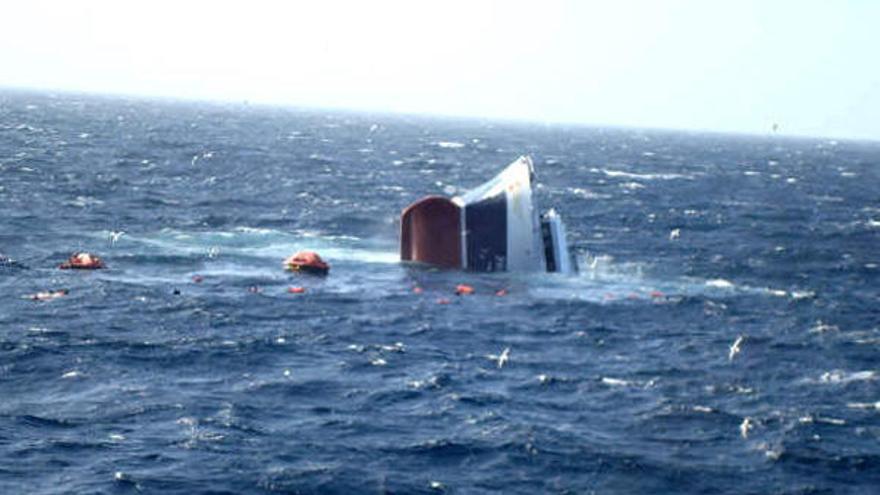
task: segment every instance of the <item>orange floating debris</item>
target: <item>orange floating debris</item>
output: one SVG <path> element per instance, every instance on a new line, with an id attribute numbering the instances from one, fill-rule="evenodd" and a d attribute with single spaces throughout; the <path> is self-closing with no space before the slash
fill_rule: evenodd
<path id="1" fill-rule="evenodd" d="M 60 264 L 59 269 L 102 269 L 107 267 L 101 258 L 90 253 L 84 252 L 78 252 L 71 255 L 66 262 Z"/>
<path id="2" fill-rule="evenodd" d="M 289 293 L 299 294 L 307 292 L 305 291 L 307 290 L 303 287 L 289 287 L 288 290 Z"/>
<path id="3" fill-rule="evenodd" d="M 662 292 L 658 291 L 655 290 L 650 293 L 650 296 L 653 298 L 663 298 L 664 296 L 664 294 Z"/>
<path id="4" fill-rule="evenodd" d="M 456 294 L 459 295 L 469 295 L 474 293 L 474 288 L 468 285 L 464 284 L 459 284 L 456 288 Z"/>
<path id="5" fill-rule="evenodd" d="M 330 265 L 324 262 L 318 254 L 312 251 L 301 251 L 287 258 L 284 262 L 285 270 L 299 272 L 317 275 L 327 275 L 329 271 Z"/>
<path id="6" fill-rule="evenodd" d="M 421 294 L 423 293 L 423 289 L 422 288 L 417 286 L 412 289 L 412 292 L 416 294 Z"/>
<path id="7" fill-rule="evenodd" d="M 500 290 L 496 291 L 495 295 L 500 297 L 505 296 L 509 293 L 508 292 L 506 289 L 498 289 Z"/>

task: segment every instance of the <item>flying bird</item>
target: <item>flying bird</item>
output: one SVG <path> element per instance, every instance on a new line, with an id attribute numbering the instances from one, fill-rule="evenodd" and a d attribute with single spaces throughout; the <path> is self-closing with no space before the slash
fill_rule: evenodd
<path id="1" fill-rule="evenodd" d="M 730 347 L 729 352 L 729 360 L 732 361 L 737 354 L 741 352 L 741 345 L 744 340 L 744 336 L 740 335 Z"/>
<path id="2" fill-rule="evenodd" d="M 110 244 L 115 245 L 118 240 L 126 233 L 123 231 L 111 231 L 109 235 Z"/>
<path id="3" fill-rule="evenodd" d="M 509 346 L 502 351 L 501 355 L 488 355 L 487 357 L 491 360 L 496 361 L 499 369 L 502 368 L 509 360 L 510 350 Z"/>

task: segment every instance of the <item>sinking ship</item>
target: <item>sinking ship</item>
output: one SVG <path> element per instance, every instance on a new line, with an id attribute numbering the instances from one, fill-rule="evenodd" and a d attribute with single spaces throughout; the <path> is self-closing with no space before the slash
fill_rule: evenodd
<path id="1" fill-rule="evenodd" d="M 565 227 L 561 217 L 552 209 L 540 215 L 532 187 L 536 179 L 531 158 L 523 156 L 513 162 L 495 177 L 465 194 L 451 198 L 439 196 L 428 196 L 408 206 L 401 214 L 400 253 L 402 260 L 430 264 L 438 267 L 483 272 L 506 271 L 538 271 L 572 273 L 578 271 L 567 245 Z"/>

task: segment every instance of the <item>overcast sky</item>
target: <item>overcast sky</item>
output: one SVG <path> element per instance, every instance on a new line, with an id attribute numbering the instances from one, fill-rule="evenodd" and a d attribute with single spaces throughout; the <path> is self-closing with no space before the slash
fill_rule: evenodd
<path id="1" fill-rule="evenodd" d="M 274 103 L 303 106 L 471 116 L 604 125 L 765 133 L 777 122 L 783 134 L 880 139 L 880 1 L 669 0 L 593 1 L 382 1 L 165 1 L 133 2 L 113 0 L 49 1 L 6 1 L 0 9 L 0 86 Z"/>

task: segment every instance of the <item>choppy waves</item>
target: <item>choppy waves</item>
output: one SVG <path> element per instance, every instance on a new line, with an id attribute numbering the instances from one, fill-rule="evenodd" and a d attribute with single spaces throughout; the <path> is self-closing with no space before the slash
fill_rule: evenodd
<path id="1" fill-rule="evenodd" d="M 870 143 L 809 141 L 580 128 L 509 126 L 350 114 L 332 115 L 275 109 L 4 93 L 0 97 L 0 447 L 0 491 L 12 493 L 109 492 L 696 493 L 868 493 L 878 485 L 880 385 L 876 361 L 880 333 L 875 309 L 878 297 L 876 187 L 880 148 Z M 464 273 L 398 263 L 396 214 L 409 202 L 427 194 L 450 194 L 473 187 L 523 152 L 537 157 L 538 199 L 564 216 L 581 270 L 577 275 Z M 281 260 L 299 249 L 316 250 L 333 265 L 328 278 L 301 277 L 282 271 Z M 76 249 L 98 252 L 110 268 L 96 272 L 64 272 L 54 267 Z M 68 288 L 63 297 L 34 301 L 28 294 Z M 457 284 L 471 285 L 473 294 L 456 295 Z"/>

